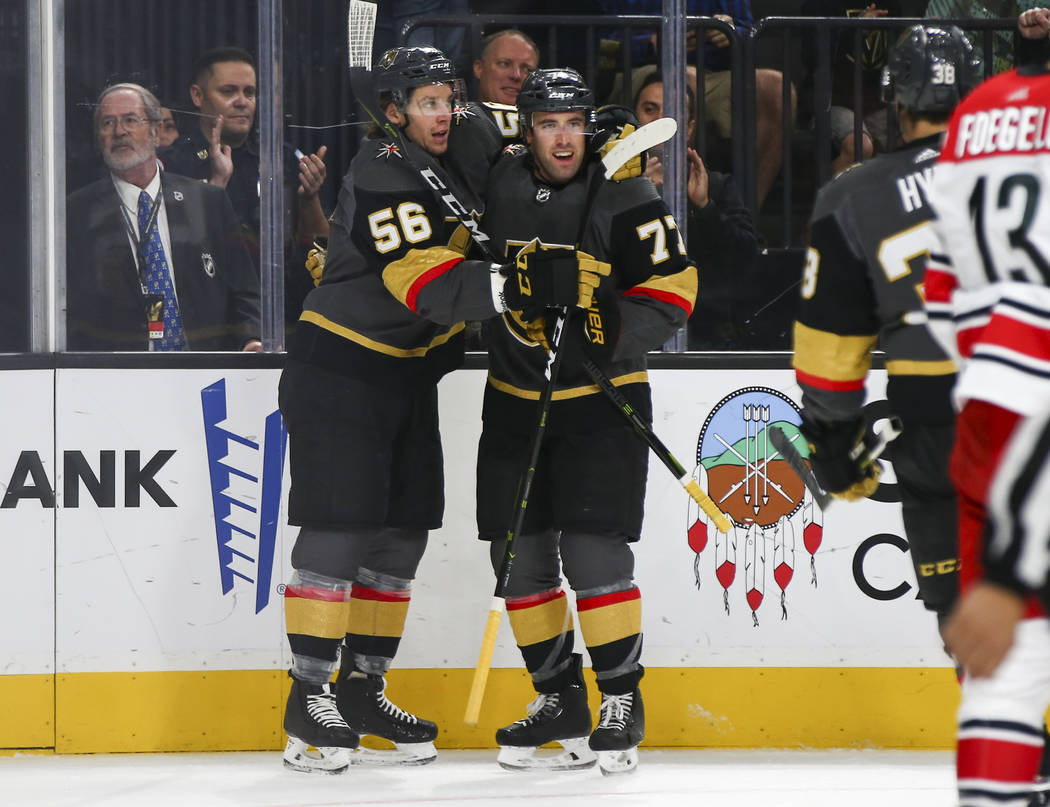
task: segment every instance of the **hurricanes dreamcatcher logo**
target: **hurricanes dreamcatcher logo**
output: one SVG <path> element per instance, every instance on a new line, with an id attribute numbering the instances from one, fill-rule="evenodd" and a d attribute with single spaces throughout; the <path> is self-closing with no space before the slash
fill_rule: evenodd
<path id="1" fill-rule="evenodd" d="M 822 514 L 802 482 L 769 440 L 769 428 L 780 428 L 805 459 L 809 456 L 808 447 L 799 430 L 802 415 L 794 402 L 776 390 L 763 387 L 746 387 L 728 395 L 711 410 L 699 434 L 694 478 L 733 523 L 727 534 L 720 533 L 698 507 L 691 503 L 687 535 L 689 547 L 695 552 L 694 573 L 698 589 L 710 575 L 722 586 L 725 612 L 730 613 L 731 592 L 742 588 L 737 582 L 738 565 L 743 564 L 743 595 L 757 627 L 758 612 L 765 598 L 767 583 L 780 591 L 781 619 L 787 619 L 787 589 L 792 580 L 798 556 L 804 551 L 810 555 L 811 583 L 817 585 L 815 555 L 822 541 Z"/>

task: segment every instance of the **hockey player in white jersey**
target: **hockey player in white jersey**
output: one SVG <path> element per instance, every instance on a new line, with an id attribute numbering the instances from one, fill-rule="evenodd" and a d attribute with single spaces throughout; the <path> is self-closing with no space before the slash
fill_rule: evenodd
<path id="1" fill-rule="evenodd" d="M 988 520 L 990 487 L 1008 444 L 1026 419 L 1046 410 L 1050 397 L 1050 64 L 1037 64 L 1000 74 L 981 85 L 955 110 L 936 171 L 930 199 L 937 213 L 938 251 L 932 252 L 924 286 L 932 330 L 962 364 L 954 398 L 959 409 L 951 470 L 959 498 L 960 584 L 964 595 L 987 574 L 982 562 L 982 547 Z M 1027 597 L 1012 649 L 989 678 L 983 662 L 974 663 L 970 630 L 957 611 L 946 632 L 950 647 L 977 672 L 964 677 L 959 715 L 957 769 L 960 803 L 964 807 L 993 804 L 1020 807 L 1029 803 L 1043 748 L 1043 719 L 1050 690 L 1050 623 L 1037 597 Z"/>

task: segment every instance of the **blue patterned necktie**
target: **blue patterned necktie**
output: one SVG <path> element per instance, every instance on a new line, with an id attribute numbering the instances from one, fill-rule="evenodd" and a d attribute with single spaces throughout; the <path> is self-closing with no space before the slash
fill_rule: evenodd
<path id="1" fill-rule="evenodd" d="M 151 340 L 152 349 L 163 351 L 186 349 L 186 339 L 171 276 L 169 265 L 166 258 L 155 217 L 148 233 L 144 232 L 150 217 L 150 196 L 143 190 L 139 196 L 138 213 L 139 236 L 146 239 L 143 248 L 145 263 L 145 282 L 147 293 L 159 295 L 163 298 L 163 313 L 164 333 L 162 338 Z"/>

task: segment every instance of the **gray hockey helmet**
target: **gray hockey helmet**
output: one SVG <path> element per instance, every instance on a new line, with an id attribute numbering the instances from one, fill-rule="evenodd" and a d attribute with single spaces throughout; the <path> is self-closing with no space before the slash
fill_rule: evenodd
<path id="1" fill-rule="evenodd" d="M 921 25 L 917 24 L 904 31 L 893 47 L 882 73 L 880 93 L 884 102 L 898 101 L 899 105 L 913 112 L 938 114 L 949 113 L 982 79 L 982 60 L 969 41 L 958 27 L 951 25 Z"/>
<path id="2" fill-rule="evenodd" d="M 568 67 L 533 71 L 525 80 L 517 97 L 517 104 L 521 126 L 531 127 L 533 112 L 543 112 L 584 111 L 587 115 L 588 127 L 592 129 L 595 120 L 596 108 L 594 94 L 577 71 Z"/>

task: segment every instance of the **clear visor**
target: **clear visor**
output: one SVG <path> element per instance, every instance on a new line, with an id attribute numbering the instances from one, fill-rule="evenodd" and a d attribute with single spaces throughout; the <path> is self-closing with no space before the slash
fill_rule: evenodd
<path id="1" fill-rule="evenodd" d="M 575 118 L 559 121 L 547 119 L 535 122 L 532 128 L 534 135 L 542 137 L 554 137 L 562 135 L 588 135 L 588 122 L 586 118 L 581 116 L 580 118 Z"/>
<path id="2" fill-rule="evenodd" d="M 402 111 L 408 115 L 418 115 L 430 117 L 446 115 L 450 115 L 457 105 L 461 105 L 464 96 L 462 80 L 457 79 L 452 82 L 430 85 L 416 89 L 413 93 L 411 98 Z M 447 88 L 450 92 L 446 95 L 441 88 Z"/>

